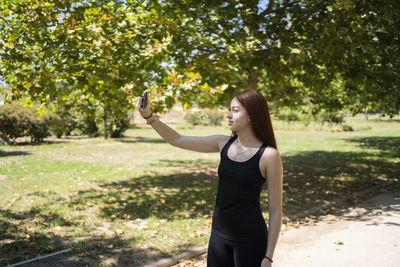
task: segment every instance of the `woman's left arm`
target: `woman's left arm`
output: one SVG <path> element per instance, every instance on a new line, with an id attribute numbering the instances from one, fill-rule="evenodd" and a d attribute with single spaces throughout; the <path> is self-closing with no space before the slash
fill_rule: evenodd
<path id="1" fill-rule="evenodd" d="M 267 149 L 266 153 L 266 175 L 268 191 L 269 222 L 268 231 L 268 244 L 266 254 L 269 258 L 273 258 L 274 251 L 278 240 L 281 228 L 282 222 L 282 195 L 283 175 L 283 171 L 282 162 L 278 151 L 274 149 Z"/>

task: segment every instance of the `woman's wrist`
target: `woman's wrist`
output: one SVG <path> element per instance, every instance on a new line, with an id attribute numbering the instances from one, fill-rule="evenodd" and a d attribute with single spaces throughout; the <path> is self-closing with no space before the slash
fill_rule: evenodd
<path id="1" fill-rule="evenodd" d="M 271 257 L 265 255 L 264 258 L 265 258 L 272 263 L 273 263 L 273 261 Z"/>
<path id="2" fill-rule="evenodd" d="M 157 118 L 157 116 L 154 116 L 152 115 L 147 118 L 149 119 L 146 119 L 147 124 L 149 125 L 153 123 Z"/>
<path id="3" fill-rule="evenodd" d="M 151 114 L 148 116 L 143 116 L 143 118 L 147 120 L 148 119 L 150 119 L 153 115 L 152 111 Z"/>

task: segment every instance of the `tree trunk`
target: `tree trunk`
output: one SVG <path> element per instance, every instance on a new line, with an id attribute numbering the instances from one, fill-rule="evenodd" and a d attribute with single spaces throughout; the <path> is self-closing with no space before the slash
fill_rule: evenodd
<path id="1" fill-rule="evenodd" d="M 257 88 L 257 83 L 258 73 L 257 71 L 252 69 L 253 68 L 248 68 L 247 70 L 248 74 L 247 85 L 247 90 L 252 89 L 256 90 Z"/>
<path id="2" fill-rule="evenodd" d="M 107 111 L 105 106 L 104 109 L 104 114 L 103 118 L 104 128 L 104 138 L 107 139 L 108 139 L 108 135 L 107 120 Z"/>

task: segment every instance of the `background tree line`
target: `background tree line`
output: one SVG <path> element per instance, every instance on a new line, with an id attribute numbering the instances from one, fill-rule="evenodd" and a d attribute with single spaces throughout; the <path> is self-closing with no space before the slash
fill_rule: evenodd
<path id="1" fill-rule="evenodd" d="M 100 134 L 99 123 L 89 118 L 83 113 L 77 112 L 75 108 L 69 109 L 65 107 L 58 107 L 55 111 L 51 112 L 41 113 L 37 107 L 31 107 L 25 106 L 21 103 L 17 102 L 0 106 L 0 139 L 13 145 L 18 137 L 31 136 L 31 143 L 41 143 L 43 139 L 51 135 L 55 135 L 58 139 L 64 135 L 68 136 L 72 134 L 72 131 L 76 130 L 81 134 L 87 135 L 94 138 Z M 121 118 L 113 118 L 107 125 L 107 130 L 112 138 L 122 137 L 123 132 L 129 128 L 129 119 L 126 115 Z"/>

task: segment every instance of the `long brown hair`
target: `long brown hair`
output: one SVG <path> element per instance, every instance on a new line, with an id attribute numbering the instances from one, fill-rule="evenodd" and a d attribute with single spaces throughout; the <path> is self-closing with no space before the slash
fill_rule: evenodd
<path id="1" fill-rule="evenodd" d="M 234 97 L 243 105 L 247 112 L 250 118 L 251 122 L 251 126 L 257 138 L 264 143 L 277 149 L 276 141 L 272 125 L 272 123 L 267 102 L 264 96 L 256 90 L 252 89 L 251 89 L 237 93 Z M 237 135 L 236 131 L 231 133 L 234 135 Z"/>

